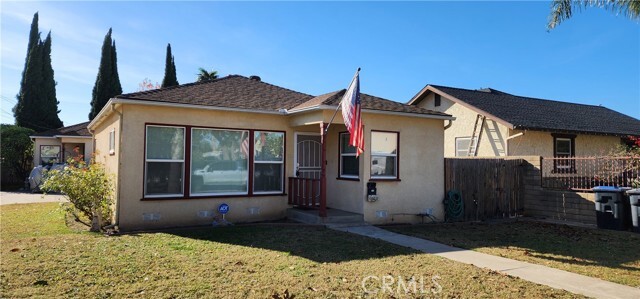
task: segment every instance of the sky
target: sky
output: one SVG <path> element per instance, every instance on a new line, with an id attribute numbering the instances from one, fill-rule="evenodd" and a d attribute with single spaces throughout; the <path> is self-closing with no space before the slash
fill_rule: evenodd
<path id="1" fill-rule="evenodd" d="M 118 68 L 124 93 L 135 92 L 145 78 L 159 83 L 163 80 L 166 44 L 171 43 L 180 84 L 194 82 L 199 66 L 222 74 L 258 75 L 266 82 L 313 95 L 318 95 L 347 87 L 356 69 L 361 66 L 361 92 L 401 102 L 407 102 L 428 83 L 471 89 L 489 87 L 517 95 L 604 106 L 640 119 L 640 23 L 598 8 L 585 9 L 549 32 L 545 28 L 551 1 L 515 2 L 174 2 L 1 2 L 0 7 L 0 109 L 0 123 L 13 123 L 12 108 L 15 104 L 24 63 L 30 24 L 34 13 L 39 12 L 39 24 L 43 39 L 50 30 L 52 34 L 52 58 L 61 118 L 65 126 L 88 121 L 92 89 L 97 75 L 102 41 L 110 26 L 117 46 Z"/>

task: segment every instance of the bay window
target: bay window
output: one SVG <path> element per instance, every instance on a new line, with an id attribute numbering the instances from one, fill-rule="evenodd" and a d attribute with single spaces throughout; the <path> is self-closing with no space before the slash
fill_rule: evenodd
<path id="1" fill-rule="evenodd" d="M 159 126 L 146 126 L 145 176 L 144 193 L 146 197 L 163 197 L 182 196 L 184 193 L 183 184 L 185 156 L 184 158 L 185 136 L 185 127 Z"/>
<path id="2" fill-rule="evenodd" d="M 280 132 L 276 132 L 254 131 L 254 139 L 253 143 L 254 153 L 253 188 L 254 193 L 258 194 L 271 193 L 282 193 L 284 190 L 283 186 L 284 176 L 284 133 Z"/>
<path id="3" fill-rule="evenodd" d="M 399 179 L 398 166 L 399 134 L 395 132 L 371 131 L 371 179 Z"/>
<path id="4" fill-rule="evenodd" d="M 343 132 L 339 134 L 339 151 L 340 155 L 339 176 L 341 178 L 351 178 L 355 179 L 359 178 L 359 165 L 358 160 L 356 157 L 356 148 L 350 145 L 349 146 L 350 134 L 347 132 Z"/>

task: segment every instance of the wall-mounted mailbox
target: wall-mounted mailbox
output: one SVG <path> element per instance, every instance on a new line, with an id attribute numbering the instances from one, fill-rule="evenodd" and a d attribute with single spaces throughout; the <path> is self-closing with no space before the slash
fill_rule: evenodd
<path id="1" fill-rule="evenodd" d="M 368 182 L 367 185 L 367 195 L 377 195 L 377 190 L 376 183 L 374 182 Z"/>

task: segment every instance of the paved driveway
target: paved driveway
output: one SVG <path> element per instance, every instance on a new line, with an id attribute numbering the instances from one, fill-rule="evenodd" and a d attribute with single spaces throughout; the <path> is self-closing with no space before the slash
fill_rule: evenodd
<path id="1" fill-rule="evenodd" d="M 51 194 L 45 195 L 39 193 L 21 192 L 12 192 L 0 191 L 0 205 L 13 204 L 39 203 L 44 202 L 61 202 L 66 201 L 62 195 L 55 195 Z"/>

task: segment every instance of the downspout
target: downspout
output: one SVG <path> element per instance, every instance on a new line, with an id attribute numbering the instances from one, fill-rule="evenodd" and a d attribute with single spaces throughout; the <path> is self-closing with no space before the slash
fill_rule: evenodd
<path id="1" fill-rule="evenodd" d="M 524 135 L 526 131 L 523 131 L 521 132 L 507 137 L 505 144 L 506 148 L 505 150 L 506 152 L 506 156 L 509 156 L 509 141 L 514 138 L 519 137 Z"/>
<path id="2" fill-rule="evenodd" d="M 105 227 L 105 229 L 117 228 L 119 224 L 120 206 L 120 193 L 121 187 L 120 183 L 121 179 L 121 155 L 122 149 L 121 151 L 122 139 L 122 130 L 123 114 L 119 111 L 115 109 L 116 103 L 112 103 L 110 107 L 111 108 L 111 112 L 115 112 L 119 115 L 119 119 L 118 142 L 119 147 L 118 152 L 118 167 L 117 171 L 118 175 L 117 187 L 116 196 L 117 194 L 115 219 L 114 223 L 110 225 Z M 93 142 L 95 143 L 95 137 Z M 94 146 L 95 149 L 95 144 Z"/>
<path id="3" fill-rule="evenodd" d="M 114 227 L 118 227 L 119 223 L 120 209 L 120 200 L 121 180 L 122 174 L 121 176 L 122 154 L 122 143 L 123 121 L 123 113 L 115 109 L 115 103 L 112 103 L 111 107 L 112 111 L 114 111 L 118 114 L 119 118 L 118 147 L 118 175 L 117 188 L 116 195 L 117 193 L 116 208 L 116 213 Z"/>
<path id="4" fill-rule="evenodd" d="M 444 130 L 446 130 L 452 126 L 452 121 L 450 118 L 448 121 L 448 124 L 444 126 Z"/>

